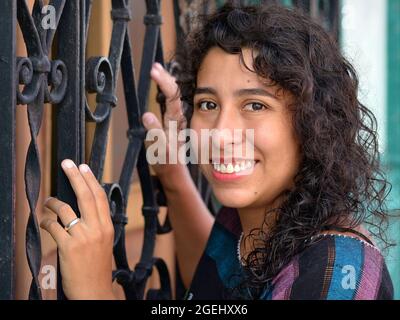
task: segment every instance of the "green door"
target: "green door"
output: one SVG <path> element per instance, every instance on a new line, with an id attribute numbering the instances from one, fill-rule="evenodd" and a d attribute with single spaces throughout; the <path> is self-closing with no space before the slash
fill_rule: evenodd
<path id="1" fill-rule="evenodd" d="M 390 197 L 389 208 L 393 210 L 400 207 L 400 0 L 388 0 L 387 6 L 388 18 L 387 28 L 388 36 L 388 64 L 387 68 L 388 72 L 388 93 L 387 120 L 387 152 L 386 159 L 389 170 L 388 174 L 393 187 Z M 395 247 L 391 248 L 387 260 L 388 265 L 393 281 L 395 289 L 395 298 L 400 300 L 400 248 L 397 244 Z M 390 235 L 393 240 L 400 244 L 400 224 L 398 218 L 392 218 L 390 225 Z"/>

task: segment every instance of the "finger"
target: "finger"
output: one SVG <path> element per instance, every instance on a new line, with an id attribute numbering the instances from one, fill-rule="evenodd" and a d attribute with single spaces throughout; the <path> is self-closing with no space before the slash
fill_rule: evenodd
<path id="1" fill-rule="evenodd" d="M 147 113 L 143 114 L 142 119 L 143 124 L 148 131 L 153 130 L 153 132 L 148 133 L 145 140 L 145 145 L 147 149 L 151 144 L 153 144 L 155 139 L 152 139 L 157 135 L 157 139 L 161 139 L 160 143 L 166 144 L 166 136 L 164 132 L 163 128 L 160 122 L 156 116 L 153 113 L 149 112 L 145 112 Z"/>
<path id="2" fill-rule="evenodd" d="M 158 63 L 155 63 L 151 71 L 151 78 L 155 81 L 162 91 L 166 98 L 166 109 L 165 118 L 172 120 L 178 120 L 183 114 L 182 104 L 180 98 L 180 94 L 178 86 L 176 83 L 176 79 Z"/>
<path id="3" fill-rule="evenodd" d="M 43 219 L 40 224 L 40 227 L 48 232 L 53 238 L 57 244 L 57 246 L 61 246 L 64 242 L 70 238 L 70 236 L 57 221 L 47 218 L 48 219 Z"/>
<path id="4" fill-rule="evenodd" d="M 94 223 L 99 220 L 96 203 L 93 195 L 85 180 L 78 169 L 75 164 L 72 160 L 66 159 L 61 164 L 64 171 L 68 178 L 77 198 L 78 205 L 82 218 L 89 223 Z"/>
<path id="5" fill-rule="evenodd" d="M 161 124 L 156 115 L 150 112 L 147 112 L 143 114 L 142 119 L 143 124 L 146 129 L 146 130 L 157 129 L 163 129 L 162 125 Z"/>
<path id="6" fill-rule="evenodd" d="M 176 82 L 176 78 L 174 77 L 166 70 L 163 67 L 160 63 L 154 63 L 150 73 L 152 78 L 158 85 L 168 101 L 180 101 L 180 96 L 178 86 Z"/>
<path id="7" fill-rule="evenodd" d="M 67 226 L 70 222 L 77 218 L 77 216 L 70 206 L 66 203 L 61 201 L 56 198 L 50 197 L 45 202 L 44 206 L 56 214 L 60 219 L 63 226 Z M 74 226 L 68 231 L 72 235 L 78 231 L 79 231 L 81 227 L 78 222 L 78 224 Z"/>
<path id="8" fill-rule="evenodd" d="M 81 164 L 79 167 L 79 170 L 86 183 L 94 196 L 100 221 L 103 224 L 112 223 L 111 220 L 110 209 L 108 199 L 104 189 L 101 186 L 92 172 L 89 166 L 85 164 Z"/>

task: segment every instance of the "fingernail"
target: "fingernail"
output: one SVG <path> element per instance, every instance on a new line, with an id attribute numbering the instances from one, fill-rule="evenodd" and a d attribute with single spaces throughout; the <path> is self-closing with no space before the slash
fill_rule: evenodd
<path id="1" fill-rule="evenodd" d="M 63 164 L 61 164 L 64 169 L 70 169 L 74 167 L 75 165 L 73 161 L 68 159 L 65 160 L 61 163 Z"/>
<path id="2" fill-rule="evenodd" d="M 54 197 L 49 197 L 44 201 L 44 205 L 45 205 Z"/>
<path id="3" fill-rule="evenodd" d="M 154 122 L 154 118 L 152 114 L 150 114 L 146 113 L 143 117 L 143 120 L 144 124 L 149 125 L 153 123 Z"/>
<path id="4" fill-rule="evenodd" d="M 83 164 L 79 166 L 79 168 L 82 173 L 86 173 L 90 172 L 90 169 L 88 165 L 84 164 Z"/>
<path id="5" fill-rule="evenodd" d="M 162 70 L 163 68 L 163 67 L 160 63 L 156 62 L 156 64 L 155 62 L 153 66 L 158 70 Z"/>
<path id="6" fill-rule="evenodd" d="M 154 77 L 159 77 L 160 73 L 159 70 L 158 70 L 153 66 L 152 70 L 151 71 L 151 75 Z"/>

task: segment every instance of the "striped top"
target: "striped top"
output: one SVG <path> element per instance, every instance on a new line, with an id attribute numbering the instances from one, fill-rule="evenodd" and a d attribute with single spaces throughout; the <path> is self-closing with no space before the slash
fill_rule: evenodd
<path id="1" fill-rule="evenodd" d="M 260 297 L 264 300 L 285 300 L 289 299 L 302 300 L 376 300 L 393 299 L 393 285 L 383 257 L 379 250 L 374 246 L 358 238 L 335 234 L 318 235 L 312 244 L 292 259 L 279 273 Z M 242 231 L 239 217 L 236 209 L 223 207 L 218 214 L 205 250 L 198 265 L 191 285 L 186 294 L 186 299 L 200 300 L 213 299 L 217 300 L 232 299 L 232 289 L 240 283 L 243 270 L 237 255 L 237 244 Z"/>

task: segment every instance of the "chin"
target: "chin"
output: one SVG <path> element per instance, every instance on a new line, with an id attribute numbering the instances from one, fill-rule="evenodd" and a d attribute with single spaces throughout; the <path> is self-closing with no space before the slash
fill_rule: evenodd
<path id="1" fill-rule="evenodd" d="M 251 204 L 254 200 L 247 196 L 246 195 L 246 191 L 242 190 L 236 192 L 232 190 L 223 190 L 219 191 L 214 189 L 214 194 L 218 201 L 224 206 L 232 208 L 242 208 L 250 206 Z"/>

